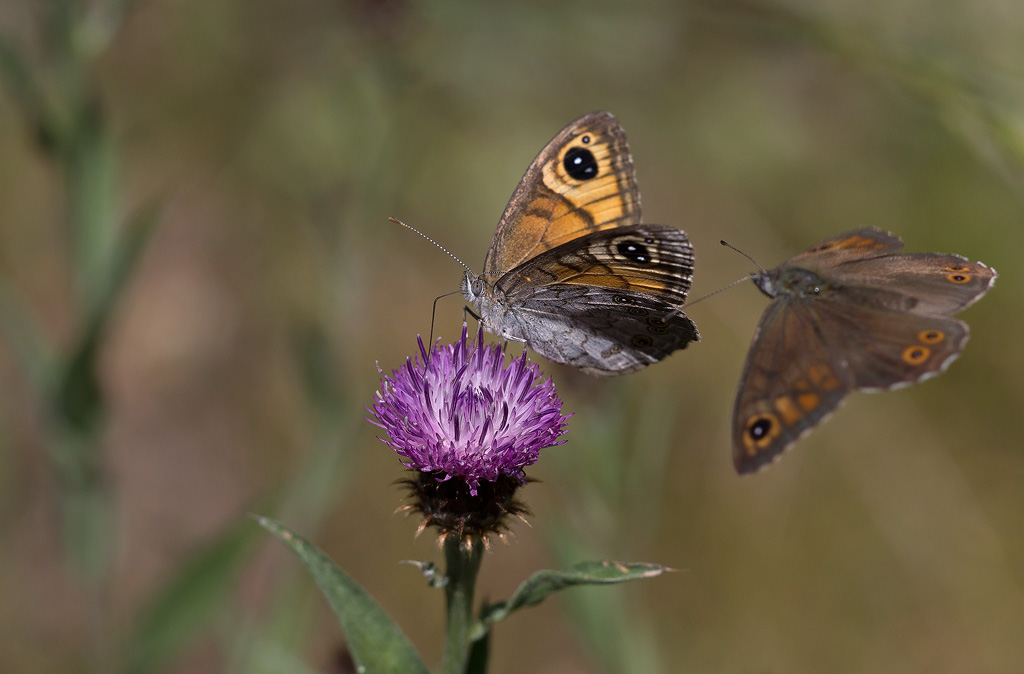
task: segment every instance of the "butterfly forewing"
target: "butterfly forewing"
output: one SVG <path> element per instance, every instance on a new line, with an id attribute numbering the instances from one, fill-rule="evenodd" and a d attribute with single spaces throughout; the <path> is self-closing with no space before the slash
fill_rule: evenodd
<path id="1" fill-rule="evenodd" d="M 809 249 L 795 256 L 781 266 L 808 266 L 829 269 L 840 263 L 854 259 L 868 259 L 891 254 L 901 250 L 904 244 L 899 237 L 876 228 L 863 228 L 858 230 L 850 231 L 822 241 Z"/>
<path id="2" fill-rule="evenodd" d="M 841 282 L 850 299 L 869 306 L 924 315 L 950 315 L 967 307 L 985 294 L 994 281 L 996 274 L 992 269 L 981 263 L 968 260 L 958 255 L 932 253 L 892 255 L 864 260 L 857 259 L 841 263 L 833 272 Z"/>
<path id="3" fill-rule="evenodd" d="M 684 302 L 691 285 L 694 261 L 693 249 L 685 233 L 673 227 L 658 225 L 635 225 L 591 233 L 534 257 L 500 279 L 495 285 L 511 297 L 535 286 L 558 284 L 584 285 L 616 289 L 631 289 L 656 295 L 664 301 Z"/>
<path id="4" fill-rule="evenodd" d="M 612 115 L 598 111 L 575 120 L 546 145 L 534 160 L 510 199 L 493 238 L 484 265 L 484 274 L 497 276 L 550 249 L 593 231 L 638 223 L 640 219 L 640 199 L 633 166 L 624 131 Z"/>

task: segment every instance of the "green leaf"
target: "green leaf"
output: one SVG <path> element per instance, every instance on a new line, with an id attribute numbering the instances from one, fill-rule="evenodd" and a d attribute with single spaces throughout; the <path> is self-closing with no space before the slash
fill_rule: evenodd
<path id="1" fill-rule="evenodd" d="M 318 548 L 285 526 L 269 518 L 256 516 L 258 523 L 279 538 L 300 558 L 311 574 L 337 616 L 346 635 L 350 651 L 361 671 L 370 674 L 428 674 L 427 669 L 411 644 L 400 629 L 367 592 L 338 567 Z"/>
<path id="2" fill-rule="evenodd" d="M 255 532 L 250 523 L 245 520 L 224 532 L 181 569 L 163 588 L 139 620 L 131 642 L 128 672 L 132 674 L 143 674 L 163 668 L 197 636 L 208 633 L 210 622 L 225 608 L 239 573 L 254 546 Z"/>
<path id="3" fill-rule="evenodd" d="M 544 570 L 537 572 L 520 585 L 508 600 L 487 607 L 482 614 L 480 622 L 471 637 L 477 639 L 482 637 L 489 625 L 504 619 L 517 610 L 538 604 L 553 592 L 577 585 L 594 585 L 618 583 L 660 575 L 672 569 L 661 565 L 639 562 L 590 561 L 577 564 L 564 571 Z"/>

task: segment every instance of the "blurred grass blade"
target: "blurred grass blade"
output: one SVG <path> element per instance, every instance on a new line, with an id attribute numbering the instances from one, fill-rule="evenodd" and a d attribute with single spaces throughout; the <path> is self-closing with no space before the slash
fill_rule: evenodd
<path id="1" fill-rule="evenodd" d="M 170 580 L 138 621 L 138 627 L 129 645 L 128 674 L 145 674 L 166 668 L 167 663 L 192 643 L 195 637 L 206 632 L 209 624 L 228 605 L 228 599 L 238 575 L 255 546 L 257 533 L 245 518 L 227 531 L 189 562 L 180 568 L 178 574 Z"/>
<path id="2" fill-rule="evenodd" d="M 115 249 L 114 254 L 97 307 L 91 307 L 91 313 L 94 321 L 106 322 L 113 307 L 120 298 L 129 278 L 134 272 L 142 254 L 146 249 L 162 217 L 164 206 L 160 203 L 150 203 L 140 209 L 127 221 Z"/>
<path id="3" fill-rule="evenodd" d="M 38 317 L 32 310 L 31 305 L 18 289 L 10 285 L 7 278 L 0 276 L 0 336 L 15 355 L 15 360 L 21 367 L 35 393 L 53 389 L 54 366 L 56 349 Z"/>
<path id="4" fill-rule="evenodd" d="M 143 0 L 111 0 L 104 3 L 92 3 L 96 6 L 88 7 L 86 13 L 78 23 L 78 42 L 87 59 L 95 59 L 105 51 L 121 29 L 129 15 Z"/>
<path id="5" fill-rule="evenodd" d="M 0 83 L 6 83 L 15 101 L 21 108 L 27 123 L 33 126 L 37 134 L 42 140 L 46 119 L 43 102 L 35 80 L 26 64 L 19 54 L 14 45 L 4 36 L 0 36 Z"/>
<path id="6" fill-rule="evenodd" d="M 127 285 L 130 276 L 147 245 L 160 218 L 161 211 L 160 207 L 150 206 L 139 212 L 128 224 L 107 272 L 105 283 L 95 305 L 89 308 L 85 329 L 60 378 L 56 401 L 62 418 L 70 427 L 82 432 L 90 431 L 101 415 L 103 403 L 96 370 L 96 359 L 112 314 Z"/>
<path id="7" fill-rule="evenodd" d="M 633 562 L 590 561 L 577 564 L 564 571 L 543 570 L 535 573 L 518 587 L 509 600 L 493 605 L 484 611 L 478 630 L 486 630 L 488 625 L 504 619 L 517 610 L 538 604 L 554 592 L 576 585 L 594 585 L 619 583 L 644 578 L 654 577 L 671 570 L 667 567 L 651 563 Z M 474 632 L 473 637 L 478 639 L 480 635 Z"/>
<path id="8" fill-rule="evenodd" d="M 283 541 L 302 561 L 327 599 L 342 625 L 350 651 L 361 672 L 369 674 L 427 674 L 427 670 L 412 645 L 394 622 L 362 587 L 357 584 L 314 545 L 280 523 L 265 517 L 256 516 L 258 523 Z"/>

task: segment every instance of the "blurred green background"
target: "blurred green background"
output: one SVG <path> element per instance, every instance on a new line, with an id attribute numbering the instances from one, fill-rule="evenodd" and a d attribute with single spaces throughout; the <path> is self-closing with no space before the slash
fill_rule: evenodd
<path id="1" fill-rule="evenodd" d="M 1024 397 L 1022 282 L 1017 271 L 1024 239 L 1024 5 L 1006 0 L 952 1 L 471 2 L 204 0 L 5 0 L 0 6 L 0 396 L 0 672 L 331 672 L 344 637 L 300 565 L 245 516 L 253 510 L 276 517 L 317 542 L 383 603 L 432 664 L 441 656 L 442 596 L 400 559 L 440 559 L 433 537 L 399 514 L 401 466 L 363 418 L 382 369 L 398 367 L 430 328 L 432 299 L 458 288 L 462 269 L 431 245 L 386 220 L 393 214 L 428 233 L 478 270 L 507 198 L 536 152 L 566 123 L 589 110 L 610 109 L 629 133 L 646 220 L 685 228 L 697 248 L 694 298 L 752 272 L 749 261 L 717 244 L 724 238 L 769 267 L 840 231 L 872 224 L 901 234 L 909 250 L 955 252 L 983 261 L 1001 272 L 992 294 L 963 314 L 974 336 L 948 373 L 917 387 L 880 395 L 853 395 L 841 411 L 765 472 L 740 479 L 731 468 L 729 419 L 736 381 L 765 299 L 748 283 L 692 308 L 704 341 L 637 375 L 597 381 L 545 362 L 573 416 L 567 445 L 546 451 L 522 494 L 535 515 L 485 557 L 479 596 L 499 600 L 534 570 L 594 558 L 643 560 L 673 565 L 679 573 L 623 587 L 572 590 L 498 626 L 492 645 L 492 672 L 1019 672 L 1024 662 L 1024 447 L 1017 419 Z M 439 302 L 435 334 L 451 341 L 461 328 L 462 301 L 455 296 Z"/>

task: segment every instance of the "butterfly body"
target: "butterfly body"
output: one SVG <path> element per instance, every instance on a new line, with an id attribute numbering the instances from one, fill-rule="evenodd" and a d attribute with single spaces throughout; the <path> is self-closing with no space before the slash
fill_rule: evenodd
<path id="1" fill-rule="evenodd" d="M 692 280 L 693 249 L 685 233 L 670 226 L 640 224 L 639 193 L 623 130 L 610 113 L 598 112 L 576 119 L 549 142 L 530 166 L 510 200 L 495 233 L 480 276 L 466 272 L 461 289 L 487 329 L 509 340 L 521 342 L 552 361 L 572 365 L 592 374 L 618 374 L 634 372 L 699 339 L 696 326 L 681 310 Z"/>
<path id="2" fill-rule="evenodd" d="M 993 269 L 960 256 L 936 253 L 901 254 L 902 242 L 897 236 L 867 227 L 826 240 L 774 269 L 752 275 L 757 288 L 772 299 L 756 330 L 741 379 L 733 414 L 733 455 L 736 468 L 740 473 L 754 472 L 771 462 L 803 435 L 824 420 L 852 390 L 876 391 L 893 389 L 915 383 L 942 372 L 962 351 L 970 332 L 966 324 L 949 316 L 971 304 L 986 293 L 997 275 Z"/>

